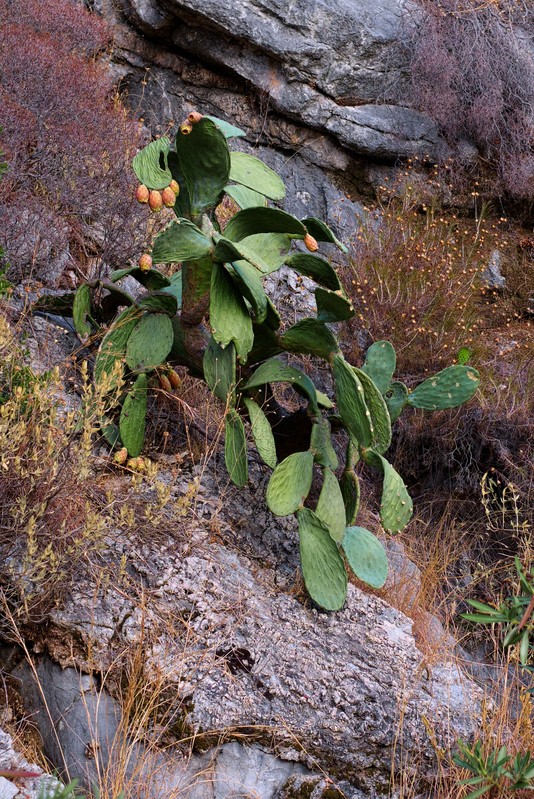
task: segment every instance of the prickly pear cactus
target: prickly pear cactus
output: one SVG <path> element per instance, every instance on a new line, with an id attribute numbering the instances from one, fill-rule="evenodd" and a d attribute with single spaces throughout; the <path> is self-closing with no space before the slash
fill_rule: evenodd
<path id="1" fill-rule="evenodd" d="M 323 243 L 347 251 L 327 225 L 315 218 L 300 219 L 269 204 L 283 200 L 286 191 L 280 176 L 252 155 L 230 151 L 227 141 L 245 133 L 224 121 L 192 111 L 172 138 L 162 137 L 146 146 L 134 159 L 133 168 L 139 182 L 135 197 L 149 212 L 166 214 L 166 223 L 137 263 L 112 273 L 108 279 L 82 284 L 70 301 L 75 328 L 86 346 L 100 339 L 93 374 L 102 395 L 110 395 L 110 414 L 102 422 L 102 433 L 116 450 L 114 464 L 135 468 L 143 446 L 150 386 L 165 396 L 180 388 L 180 379 L 170 365 L 180 365 L 206 384 L 222 404 L 225 461 L 229 477 L 239 487 L 248 481 L 247 449 L 253 445 L 271 473 L 266 492 L 267 507 L 278 516 L 297 514 L 302 574 L 312 600 L 327 611 L 342 608 L 347 590 L 347 570 L 374 588 L 381 588 L 387 576 L 387 558 L 381 541 L 371 532 L 355 525 L 360 505 L 360 485 L 356 469 L 359 461 L 377 470 L 382 479 L 380 518 L 384 531 L 397 534 L 411 519 L 412 503 L 403 480 L 384 456 L 391 442 L 393 423 L 405 407 L 433 410 L 455 407 L 472 397 L 479 382 L 478 372 L 465 364 L 450 367 L 412 389 L 393 379 L 396 362 L 395 351 L 387 340 L 373 343 L 360 369 L 346 361 L 330 324 L 351 318 L 355 312 L 331 263 L 321 253 Z M 317 313 L 283 330 L 280 317 L 264 287 L 265 277 L 284 266 L 314 281 Z M 276 433 L 282 410 L 275 399 L 277 384 L 292 388 L 301 413 L 306 412 L 311 432 L 307 443 L 284 457 L 278 452 Z M 334 389 L 331 398 L 318 390 L 310 376 L 287 360 L 300 354 L 322 359 L 332 372 Z M 216 209 L 227 195 L 240 209 L 221 230 Z M 137 280 L 145 290 L 136 300 L 118 284 L 125 276 Z M 314 476 L 321 488 L 317 500 L 310 499 Z M 341 465 L 336 440 L 346 447 Z"/>

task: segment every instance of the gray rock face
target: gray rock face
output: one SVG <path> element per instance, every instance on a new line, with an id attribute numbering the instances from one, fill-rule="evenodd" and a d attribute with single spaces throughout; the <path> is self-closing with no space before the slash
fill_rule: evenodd
<path id="1" fill-rule="evenodd" d="M 243 744 L 259 746 L 284 761 L 347 783 L 347 791 L 370 798 L 389 796 L 390 771 L 422 777 L 434 767 L 433 737 L 445 748 L 459 735 L 468 739 L 474 732 L 480 693 L 451 660 L 429 667 L 415 643 L 409 619 L 379 598 L 350 585 L 346 608 L 335 615 L 320 613 L 295 599 L 295 573 L 276 568 L 212 541 L 208 524 L 186 525 L 165 543 L 115 540 L 105 555 L 113 572 L 113 559 L 127 558 L 129 578 L 128 591 L 80 580 L 62 610 L 55 610 L 44 640 L 36 642 L 36 650 L 43 646 L 66 667 L 75 664 L 112 676 L 114 666 L 130 653 L 141 652 L 148 693 L 155 684 L 165 700 L 161 724 L 169 743 L 195 742 L 194 753 L 213 752 L 222 743 L 234 739 Z M 243 520 L 243 537 L 254 536 L 256 500 L 250 495 L 248 514 Z M 217 517 L 221 536 L 237 545 L 238 534 L 224 523 L 224 513 Z M 233 755 L 229 761 L 241 790 L 247 771 Z M 282 533 L 296 556 L 296 533 L 289 527 Z M 176 497 L 184 490 L 174 482 Z M 280 549 L 274 560 L 284 559 Z M 205 501 L 214 496 L 210 488 Z"/>
<path id="2" fill-rule="evenodd" d="M 0 772 L 5 771 L 7 776 L 0 776 L 0 799 L 36 799 L 42 795 L 41 789 L 52 793 L 57 783 L 56 779 L 44 773 L 40 767 L 30 763 L 19 753 L 15 749 L 12 737 L 7 732 L 0 728 Z M 30 777 L 16 776 L 16 772 L 28 772 L 37 776 Z M 15 772 L 12 776 L 8 772 Z"/>

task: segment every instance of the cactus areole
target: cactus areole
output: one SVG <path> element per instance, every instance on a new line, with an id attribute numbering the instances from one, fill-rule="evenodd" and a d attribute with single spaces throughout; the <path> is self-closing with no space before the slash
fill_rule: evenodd
<path id="1" fill-rule="evenodd" d="M 373 343 L 360 369 L 346 361 L 329 324 L 350 318 L 355 313 L 330 262 L 319 252 L 324 244 L 347 250 L 329 227 L 316 218 L 299 219 L 269 204 L 283 200 L 286 188 L 278 175 L 258 159 L 245 153 L 229 151 L 228 140 L 245 134 L 227 122 L 192 111 L 178 129 L 173 141 L 164 136 L 148 144 L 134 159 L 133 168 L 139 183 L 136 198 L 158 212 L 167 203 L 169 223 L 155 236 L 150 253 L 143 254 L 138 265 L 113 272 L 108 280 L 81 285 L 74 298 L 73 320 L 83 341 L 102 339 L 95 360 L 94 378 L 103 390 L 120 396 L 117 417 L 103 419 L 102 432 L 116 452 L 115 461 L 140 469 L 149 392 L 161 395 L 181 385 L 173 366 L 185 366 L 193 376 L 205 381 L 219 401 L 225 425 L 225 461 L 230 480 L 243 487 L 248 481 L 248 448 L 254 448 L 271 474 L 266 493 L 266 504 L 275 515 L 297 515 L 303 578 L 311 599 L 324 610 L 335 611 L 344 606 L 349 572 L 376 589 L 386 582 L 387 560 L 383 544 L 377 535 L 356 525 L 361 500 L 356 464 L 364 462 L 376 470 L 382 481 L 380 516 L 383 532 L 397 533 L 409 522 L 413 506 L 403 480 L 384 456 L 390 444 L 392 424 L 406 406 L 429 410 L 454 407 L 472 398 L 480 378 L 471 366 L 453 365 L 411 390 L 394 378 L 395 352 L 389 341 Z M 264 288 L 264 278 L 284 265 L 315 282 L 317 314 L 283 330 L 280 317 Z M 298 354 L 317 356 L 332 370 L 334 391 L 329 397 L 317 390 L 312 379 L 298 367 Z M 299 410 L 293 416 L 275 401 L 272 386 L 283 383 L 294 391 Z M 227 195 L 240 208 L 221 231 L 215 211 Z M 136 300 L 117 285 L 126 275 L 135 278 L 147 291 Z M 286 423 L 292 448 L 283 445 L 279 432 Z M 309 500 L 313 481 L 319 481 L 318 501 Z"/>

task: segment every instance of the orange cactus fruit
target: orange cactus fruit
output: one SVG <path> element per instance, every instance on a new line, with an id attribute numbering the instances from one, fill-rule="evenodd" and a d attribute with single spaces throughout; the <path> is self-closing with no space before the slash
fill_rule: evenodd
<path id="1" fill-rule="evenodd" d="M 181 384 L 181 379 L 175 370 L 170 370 L 167 375 L 169 381 L 171 386 L 175 390 L 179 388 Z"/>
<path id="2" fill-rule="evenodd" d="M 189 122 L 193 124 L 197 123 L 201 120 L 203 116 L 200 112 L 196 111 L 194 111 L 189 114 L 187 118 Z"/>
<path id="3" fill-rule="evenodd" d="M 118 450 L 115 454 L 113 458 L 113 462 L 119 465 L 124 465 L 128 458 L 128 452 L 126 447 L 122 447 L 122 448 Z"/>
<path id="4" fill-rule="evenodd" d="M 318 245 L 317 240 L 308 233 L 307 232 L 303 240 L 305 247 L 311 252 L 316 252 L 318 249 Z"/>
<path id="5" fill-rule="evenodd" d="M 174 207 L 176 200 L 176 194 L 170 186 L 161 191 L 161 195 L 163 202 L 166 207 Z"/>
<path id="6" fill-rule="evenodd" d="M 178 196 L 180 191 L 180 187 L 177 181 L 173 179 L 169 184 L 169 188 L 173 191 L 176 196 Z"/>
<path id="7" fill-rule="evenodd" d="M 138 264 L 140 271 L 147 272 L 151 270 L 153 262 L 152 258 L 149 254 L 145 253 L 140 258 Z"/>
<path id="8" fill-rule="evenodd" d="M 167 392 L 171 392 L 172 391 L 172 387 L 169 379 L 166 375 L 162 374 L 160 375 L 159 376 L 159 382 L 161 389 Z"/>
<path id="9" fill-rule="evenodd" d="M 150 209 L 154 212 L 160 212 L 163 206 L 163 201 L 161 192 L 156 190 L 151 190 L 149 196 L 148 202 Z"/>
<path id="10" fill-rule="evenodd" d="M 136 198 L 139 203 L 148 203 L 149 199 L 150 192 L 147 186 L 143 184 L 139 184 L 136 191 Z"/>

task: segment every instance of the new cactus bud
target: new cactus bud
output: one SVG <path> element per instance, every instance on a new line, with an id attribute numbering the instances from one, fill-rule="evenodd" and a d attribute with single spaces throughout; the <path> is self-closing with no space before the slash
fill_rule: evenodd
<path id="1" fill-rule="evenodd" d="M 161 195 L 163 203 L 166 207 L 174 207 L 176 200 L 176 194 L 170 186 L 161 191 Z"/>
<path id="2" fill-rule="evenodd" d="M 173 191 L 177 197 L 180 191 L 180 187 L 177 181 L 173 179 L 169 184 L 169 188 Z"/>
<path id="3" fill-rule="evenodd" d="M 150 209 L 154 212 L 160 212 L 163 206 L 163 201 L 161 192 L 156 190 L 151 190 L 149 196 L 148 202 Z"/>
<path id="4" fill-rule="evenodd" d="M 137 457 L 133 458 L 130 458 L 127 463 L 127 467 L 134 471 L 141 472 L 146 471 L 146 464 L 145 460 L 141 457 Z"/>
<path id="5" fill-rule="evenodd" d="M 175 390 L 179 388 L 181 384 L 181 379 L 175 370 L 171 370 L 167 373 L 167 377 L 170 383 L 171 387 Z"/>
<path id="6" fill-rule="evenodd" d="M 192 124 L 188 121 L 185 121 L 180 125 L 179 130 L 181 134 L 186 135 L 190 134 L 191 133 L 193 128 Z"/>
<path id="7" fill-rule="evenodd" d="M 172 388 L 171 383 L 167 375 L 161 374 L 159 376 L 159 380 L 160 388 L 165 391 L 167 392 L 171 392 Z"/>
<path id="8" fill-rule="evenodd" d="M 136 193 L 136 198 L 139 203 L 148 203 L 149 199 L 150 192 L 147 186 L 141 183 L 137 188 Z"/>
<path id="9" fill-rule="evenodd" d="M 203 116 L 200 112 L 196 111 L 194 111 L 189 114 L 187 118 L 189 122 L 193 124 L 197 123 L 201 120 Z"/>
<path id="10" fill-rule="evenodd" d="M 119 465 L 124 465 L 128 458 L 128 452 L 125 446 L 116 452 L 113 458 L 113 462 Z"/>
<path id="11" fill-rule="evenodd" d="M 140 271 L 147 272 L 151 270 L 153 261 L 151 256 L 145 252 L 140 258 L 138 264 Z"/>
<path id="12" fill-rule="evenodd" d="M 305 247 L 311 252 L 316 252 L 318 249 L 318 244 L 316 239 L 307 232 L 303 240 Z"/>

